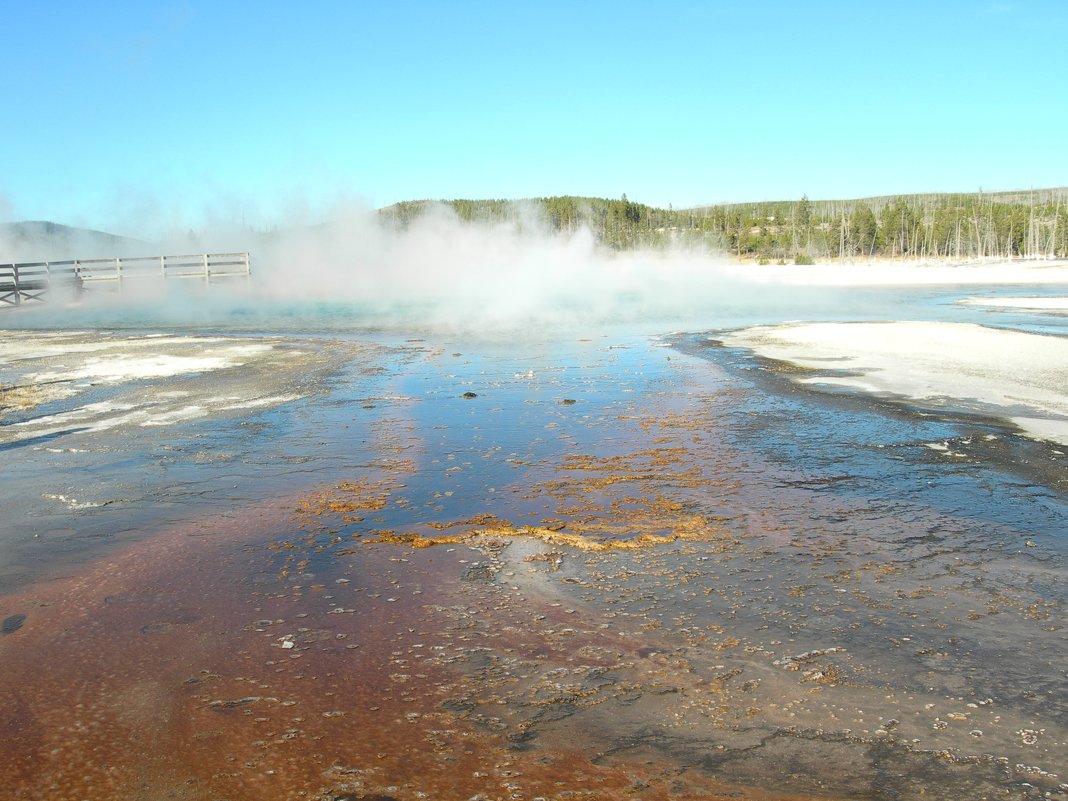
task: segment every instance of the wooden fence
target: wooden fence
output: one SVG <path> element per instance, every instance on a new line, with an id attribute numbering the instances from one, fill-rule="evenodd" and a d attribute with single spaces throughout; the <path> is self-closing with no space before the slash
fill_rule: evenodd
<path id="1" fill-rule="evenodd" d="M 251 274 L 249 253 L 228 253 L 51 261 L 0 264 L 0 305 L 17 306 L 30 301 L 42 302 L 51 290 L 65 290 L 76 294 L 95 288 L 109 288 L 122 292 L 129 282 L 141 283 L 147 280 L 198 279 L 208 286 L 220 279 L 227 280 L 237 277 L 248 278 Z"/>

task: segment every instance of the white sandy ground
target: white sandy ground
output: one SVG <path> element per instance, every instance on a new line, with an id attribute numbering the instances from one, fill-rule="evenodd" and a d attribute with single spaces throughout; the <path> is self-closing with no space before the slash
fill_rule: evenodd
<path id="1" fill-rule="evenodd" d="M 271 350 L 270 345 L 232 345 L 228 347 L 216 347 L 204 354 L 195 356 L 184 356 L 159 354 L 148 356 L 114 356 L 110 358 L 92 359 L 67 369 L 31 374 L 28 378 L 35 383 L 60 380 L 85 380 L 97 383 L 122 383 L 127 381 L 168 377 L 189 373 L 204 372 L 242 365 L 241 359 Z"/>
<path id="2" fill-rule="evenodd" d="M 854 388 L 875 394 L 898 397 L 948 409 L 974 412 L 1008 419 L 1030 437 L 1068 444 L 1068 338 L 995 329 L 973 324 L 941 322 L 867 322 L 859 323 L 806 323 L 751 327 L 717 338 L 729 345 L 747 347 L 762 356 L 818 371 L 798 378 L 803 383 Z"/>
<path id="3" fill-rule="evenodd" d="M 94 385 L 112 385 L 215 371 L 239 366 L 273 350 L 270 343 L 249 343 L 220 337 L 146 336 L 129 337 L 79 332 L 45 333 L 13 331 L 3 333 L 3 345 L 0 349 L 0 385 L 33 385 L 36 403 L 67 399 Z M 145 354 L 149 348 L 160 352 Z M 47 369 L 34 369 L 34 365 L 41 365 Z"/>
<path id="4" fill-rule="evenodd" d="M 152 336 L 125 336 L 91 332 L 40 333 L 34 332 L 10 332 L 0 350 L 0 389 L 10 385 L 29 393 L 25 404 L 13 406 L 24 410 L 48 403 L 64 402 L 65 408 L 6 425 L 0 432 L 0 441 L 17 441 L 58 434 L 73 429 L 89 433 L 124 426 L 153 427 L 171 425 L 216 414 L 258 410 L 290 402 L 304 396 L 283 391 L 262 375 L 268 364 L 276 367 L 280 375 L 287 375 L 300 364 L 304 352 L 292 349 L 278 350 L 277 343 L 218 337 Z M 91 400 L 93 386 L 117 387 L 118 396 L 105 400 Z M 245 377 L 230 369 L 252 364 L 255 372 Z M 178 389 L 163 382 L 177 378 L 186 382 Z M 230 389 L 232 393 L 220 394 L 218 389 Z"/>
<path id="5" fill-rule="evenodd" d="M 1000 261 L 967 263 L 859 261 L 810 265 L 774 265 L 734 264 L 727 268 L 728 273 L 740 279 L 762 283 L 811 286 L 897 286 L 1019 284 L 1068 284 L 1068 261 Z"/>
<path id="6" fill-rule="evenodd" d="M 162 335 L 147 335 L 135 337 L 113 337 L 86 331 L 44 332 L 4 331 L 0 333 L 4 347 L 0 351 L 0 366 L 7 366 L 22 360 L 40 359 L 85 353 L 118 352 L 135 349 L 162 348 L 168 346 L 179 346 L 194 345 L 199 347 L 233 341 L 220 337 L 193 337 Z"/>
<path id="7" fill-rule="evenodd" d="M 1001 297 L 993 298 L 971 297 L 958 301 L 963 305 L 998 308 L 1046 311 L 1063 311 L 1068 312 L 1068 297 Z"/>

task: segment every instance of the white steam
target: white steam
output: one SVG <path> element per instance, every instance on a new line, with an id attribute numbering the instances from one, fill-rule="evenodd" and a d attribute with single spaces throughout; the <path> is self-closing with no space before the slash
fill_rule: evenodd
<path id="1" fill-rule="evenodd" d="M 726 257 L 677 247 L 654 251 L 612 252 L 599 245 L 590 231 L 555 232 L 529 207 L 508 223 L 461 222 L 447 205 L 431 205 L 404 230 L 389 218 L 365 207 L 346 205 L 334 210 L 323 224 L 289 224 L 271 231 L 252 231 L 235 217 L 236 204 L 213 212 L 209 222 L 192 229 L 175 214 L 166 219 L 169 233 L 133 255 L 250 251 L 253 273 L 249 282 L 234 279 L 206 292 L 195 278 L 127 285 L 121 296 L 95 286 L 76 303 L 54 303 L 31 314 L 44 325 L 187 324 L 270 326 L 296 323 L 313 328 L 312 317 L 326 317 L 332 326 L 396 326 L 475 331 L 540 331 L 548 326 L 572 328 L 639 321 L 674 325 L 716 326 L 740 310 L 758 305 L 773 316 L 798 304 L 799 290 L 763 286 L 744 278 Z M 50 258 L 95 255 L 78 252 L 56 253 L 54 243 L 37 251 Z M 101 243 L 67 242 L 67 247 L 98 251 Z M 12 260 L 0 240 L 0 261 Z M 31 315 L 27 306 L 20 325 Z M 26 258 L 25 242 L 19 251 Z"/>

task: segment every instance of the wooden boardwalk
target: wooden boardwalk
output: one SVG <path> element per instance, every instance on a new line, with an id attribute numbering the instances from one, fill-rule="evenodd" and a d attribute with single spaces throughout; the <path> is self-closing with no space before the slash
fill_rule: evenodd
<path id="1" fill-rule="evenodd" d="M 231 280 L 236 277 L 247 279 L 251 274 L 249 253 L 227 253 L 50 261 L 0 264 L 0 306 L 18 306 L 28 302 L 44 302 L 52 290 L 76 294 L 96 288 L 109 289 L 121 292 L 131 283 L 141 284 L 150 280 L 192 279 L 201 281 L 206 287 L 219 280 Z"/>

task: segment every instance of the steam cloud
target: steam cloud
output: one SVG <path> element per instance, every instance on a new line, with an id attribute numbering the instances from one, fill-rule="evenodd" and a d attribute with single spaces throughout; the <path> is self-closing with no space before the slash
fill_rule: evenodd
<path id="1" fill-rule="evenodd" d="M 19 323 L 0 321 L 1 325 L 215 325 L 246 324 L 252 327 L 294 324 L 313 316 L 326 325 L 419 327 L 462 331 L 515 332 L 641 321 L 678 325 L 713 326 L 737 308 L 752 307 L 756 291 L 765 309 L 797 301 L 797 291 L 773 290 L 742 279 L 725 257 L 681 248 L 617 253 L 601 248 L 588 230 L 554 233 L 532 208 L 513 221 L 495 224 L 462 222 L 447 205 L 433 205 L 402 231 L 372 209 L 349 205 L 334 210 L 325 224 L 292 224 L 272 232 L 253 232 L 227 215 L 218 215 L 207 230 L 194 233 L 175 224 L 156 244 L 123 242 L 104 255 L 100 241 L 62 243 L 67 252 L 56 253 L 55 241 L 13 244 L 0 240 L 0 260 L 209 252 L 250 251 L 254 273 L 251 282 L 204 293 L 197 282 L 170 281 L 164 294 L 159 281 L 119 296 L 102 291 L 88 293 L 76 304 L 52 304 L 19 314 Z"/>

